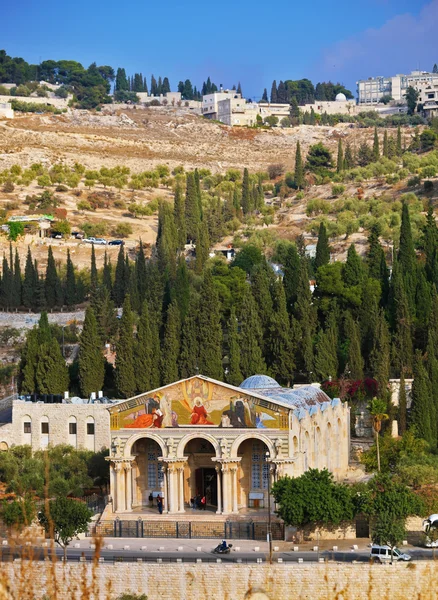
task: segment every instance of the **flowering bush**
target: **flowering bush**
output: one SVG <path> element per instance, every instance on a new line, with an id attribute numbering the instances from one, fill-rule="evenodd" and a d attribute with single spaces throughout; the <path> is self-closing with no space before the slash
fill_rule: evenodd
<path id="1" fill-rule="evenodd" d="M 378 385 L 376 380 L 371 378 L 366 378 L 362 380 L 350 380 L 342 379 L 331 381 L 326 381 L 321 384 L 321 389 L 331 398 L 339 398 L 346 401 L 357 402 L 377 396 Z"/>

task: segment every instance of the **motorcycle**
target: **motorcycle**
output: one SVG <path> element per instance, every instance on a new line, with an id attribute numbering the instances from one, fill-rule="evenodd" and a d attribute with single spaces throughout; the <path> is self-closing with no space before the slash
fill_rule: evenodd
<path id="1" fill-rule="evenodd" d="M 221 554 L 229 554 L 231 550 L 232 546 L 232 544 L 229 544 L 224 548 L 221 543 L 217 547 L 212 550 L 212 553 Z"/>

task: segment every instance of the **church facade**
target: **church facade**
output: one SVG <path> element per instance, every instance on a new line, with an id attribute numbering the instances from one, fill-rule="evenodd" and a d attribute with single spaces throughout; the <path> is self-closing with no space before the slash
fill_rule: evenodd
<path id="1" fill-rule="evenodd" d="M 163 498 L 163 513 L 184 514 L 195 496 L 205 496 L 208 508 L 222 515 L 236 515 L 244 508 L 267 508 L 268 484 L 285 475 L 297 477 L 310 468 L 327 469 L 339 480 L 346 476 L 349 464 L 350 408 L 338 399 L 330 399 L 318 386 L 308 385 L 295 389 L 283 388 L 272 378 L 260 375 L 249 377 L 238 387 L 198 375 L 137 396 L 109 407 L 111 434 L 110 464 L 112 507 L 115 514 L 137 512 L 149 505 L 151 495 Z"/>

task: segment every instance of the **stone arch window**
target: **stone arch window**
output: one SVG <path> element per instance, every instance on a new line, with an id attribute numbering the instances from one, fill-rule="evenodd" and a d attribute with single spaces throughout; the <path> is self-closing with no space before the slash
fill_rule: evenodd
<path id="1" fill-rule="evenodd" d="M 49 443 L 50 426 L 49 419 L 47 415 L 45 415 L 41 417 L 40 422 L 40 439 L 41 447 L 47 447 Z"/>
<path id="2" fill-rule="evenodd" d="M 260 489 L 268 489 L 269 465 L 266 460 L 266 455 L 267 447 L 262 441 L 254 441 L 252 445 L 251 481 L 251 489 L 255 490 Z"/>
<path id="3" fill-rule="evenodd" d="M 309 468 L 309 463 L 310 443 L 310 436 L 308 431 L 305 431 L 304 438 L 304 471 L 307 471 Z"/>
<path id="4" fill-rule="evenodd" d="M 22 418 L 22 428 L 21 432 L 22 438 L 22 443 L 25 445 L 29 444 L 30 445 L 31 445 L 32 433 L 32 419 L 30 415 L 24 415 Z"/>
<path id="5" fill-rule="evenodd" d="M 318 468 L 322 468 L 323 457 L 322 454 L 321 434 L 321 430 L 319 426 L 315 426 L 315 436 L 314 459 L 314 465 Z"/>
<path id="6" fill-rule="evenodd" d="M 158 457 L 161 456 L 160 450 L 157 444 L 152 440 L 148 440 L 146 443 L 147 472 L 148 489 L 159 489 L 163 481 L 164 477 L 163 465 L 162 462 L 158 461 Z"/>
<path id="7" fill-rule="evenodd" d="M 68 443 L 75 448 L 77 447 L 77 420 L 75 416 L 71 415 L 68 420 Z"/>
<path id="8" fill-rule="evenodd" d="M 293 456 L 295 456 L 298 454 L 299 450 L 299 445 L 298 438 L 299 437 L 295 436 L 293 438 Z"/>
<path id="9" fill-rule="evenodd" d="M 95 419 L 91 416 L 87 416 L 85 424 L 85 448 L 90 450 L 95 451 Z"/>

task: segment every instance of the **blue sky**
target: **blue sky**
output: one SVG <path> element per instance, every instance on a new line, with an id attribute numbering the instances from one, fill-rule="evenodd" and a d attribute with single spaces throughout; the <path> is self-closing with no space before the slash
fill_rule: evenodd
<path id="1" fill-rule="evenodd" d="M 210 75 L 213 81 L 228 88 L 240 80 L 245 96 L 259 98 L 265 86 L 269 91 L 273 79 L 280 80 L 308 77 L 314 81 L 341 81 L 355 93 L 355 80 L 372 76 L 408 72 L 418 67 L 429 70 L 438 59 L 438 0 L 368 0 L 358 3 L 347 0 L 311 0 L 307 2 L 292 1 L 268 3 L 257 0 L 223 0 L 219 2 L 193 0 L 189 2 L 133 0 L 127 3 L 111 0 L 77 0 L 73 3 L 50 0 L 23 0 L 19 2 L 6 2 L 2 9 L 2 30 L 0 46 L 13 56 L 20 56 L 34 64 L 46 59 L 74 59 L 87 66 L 92 62 L 125 68 L 128 73 L 141 72 L 150 79 L 151 73 L 169 77 L 173 90 L 180 79 L 189 78 L 197 86 Z"/>

